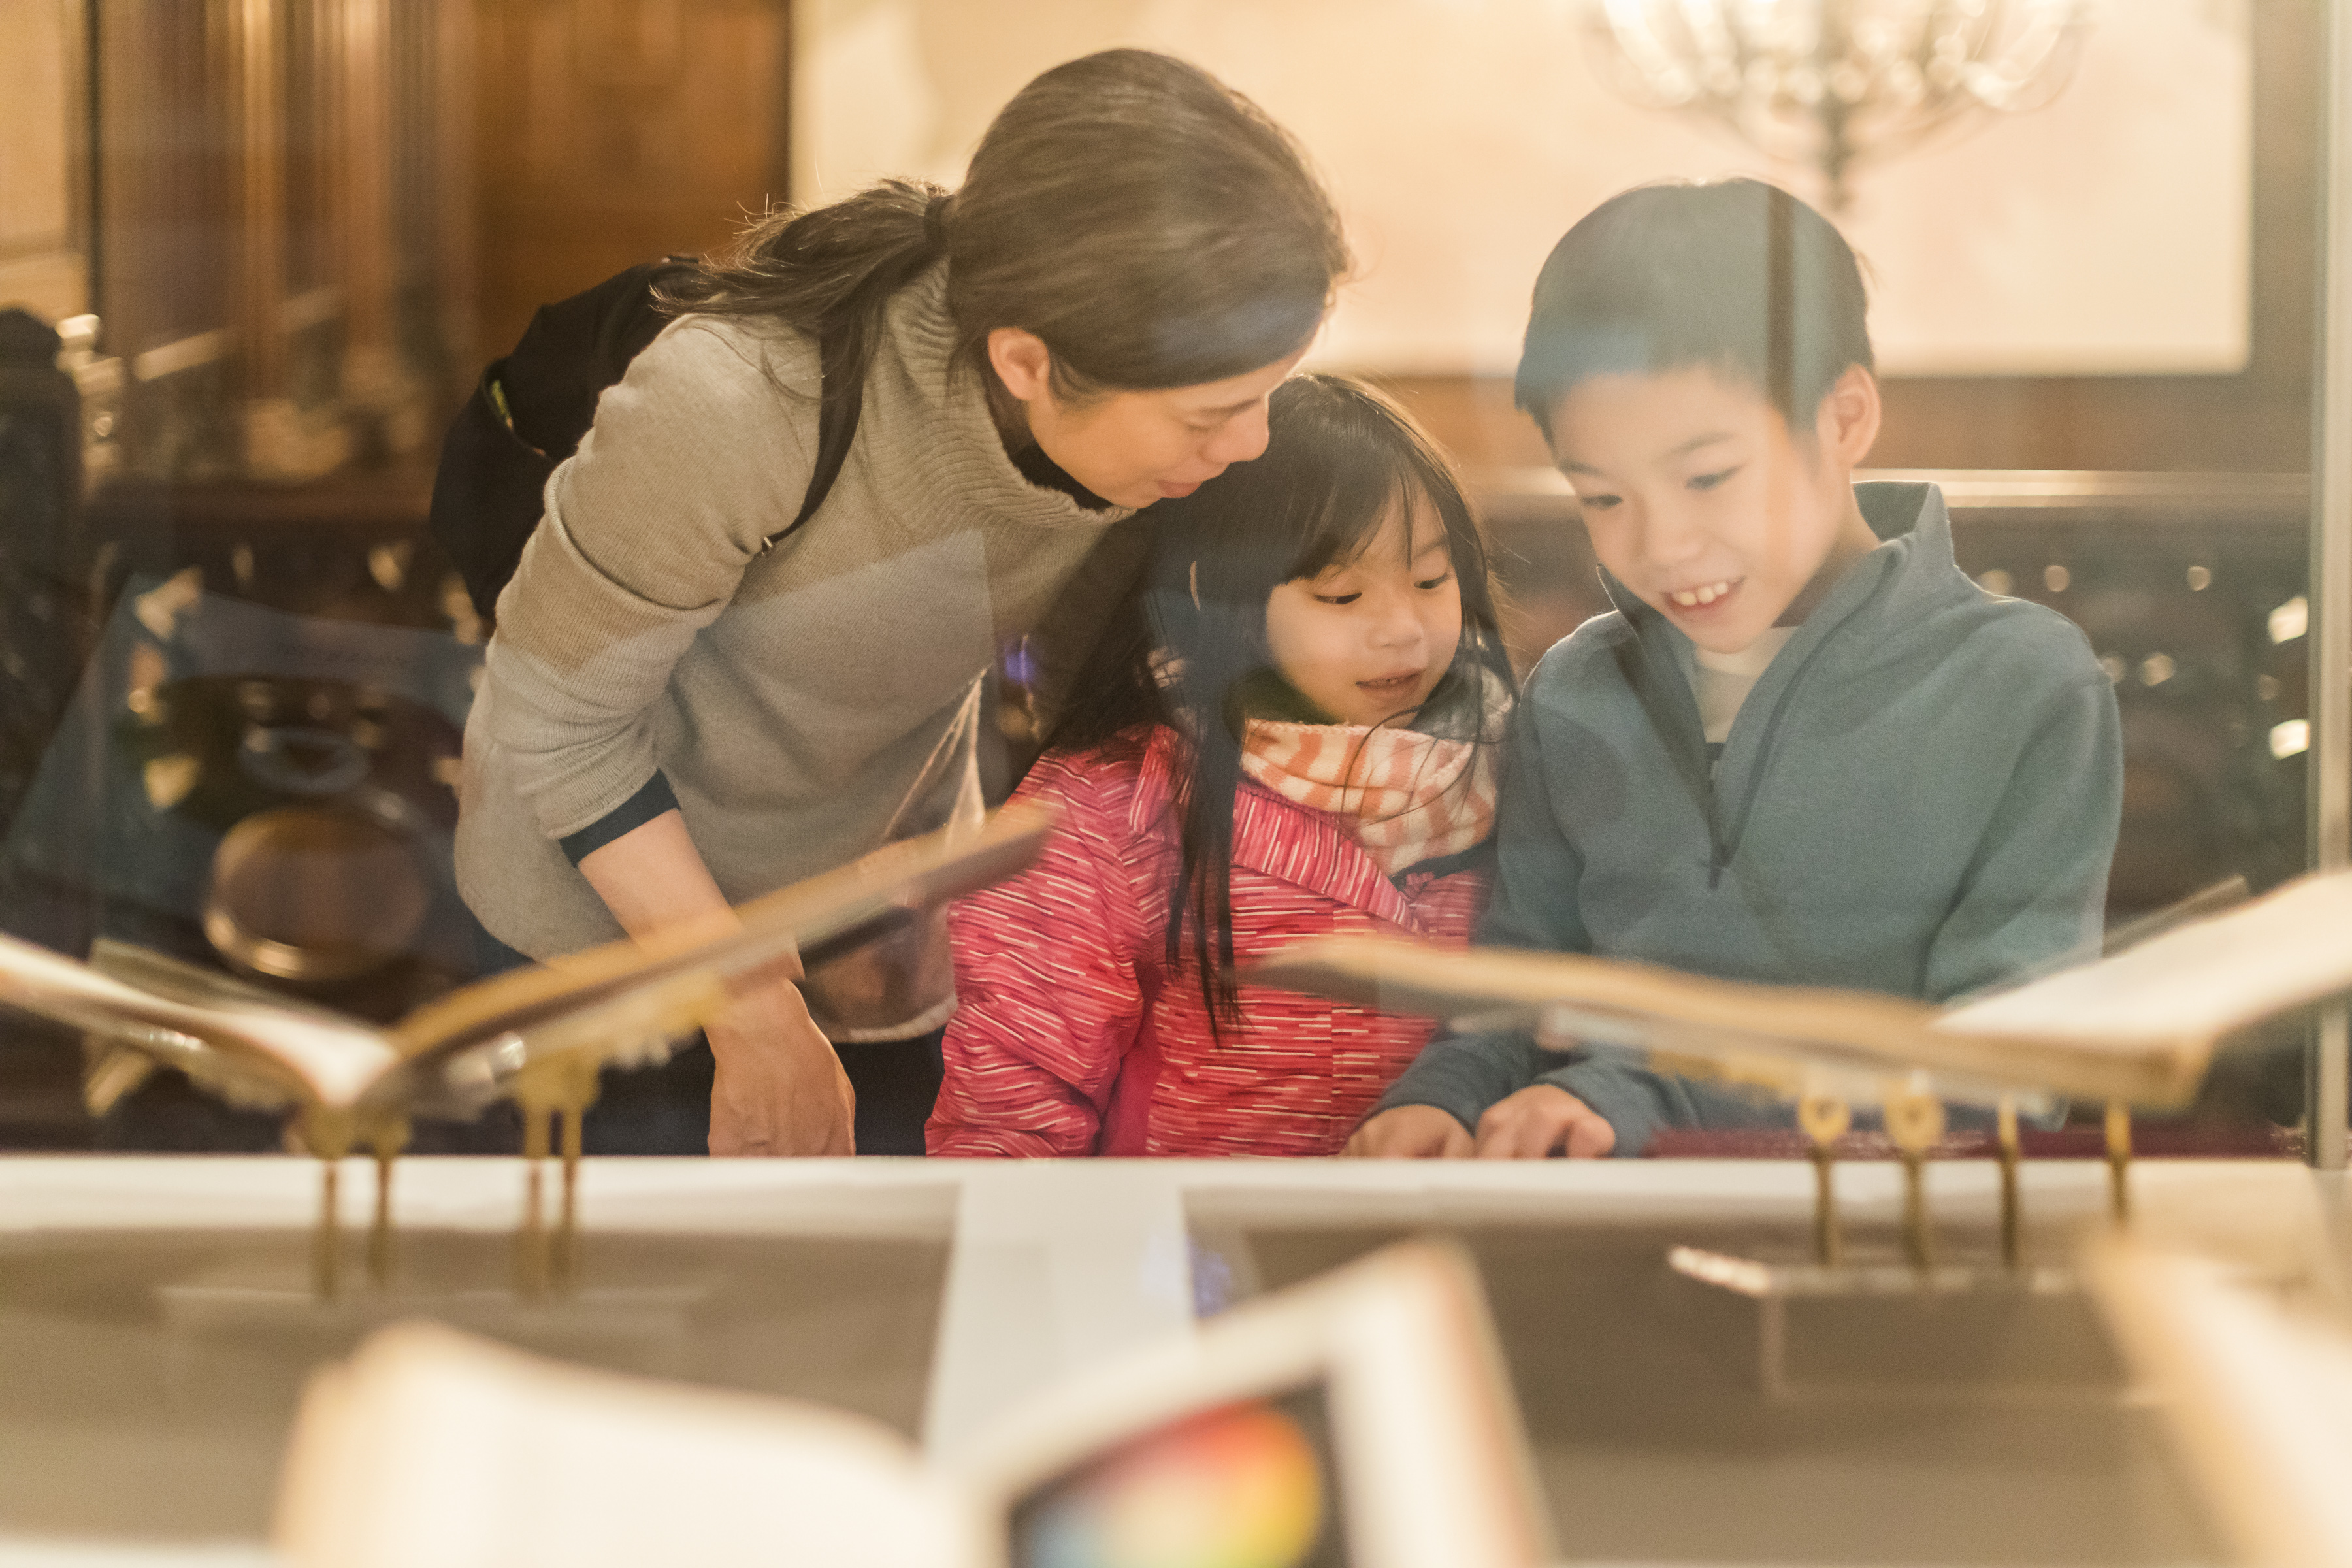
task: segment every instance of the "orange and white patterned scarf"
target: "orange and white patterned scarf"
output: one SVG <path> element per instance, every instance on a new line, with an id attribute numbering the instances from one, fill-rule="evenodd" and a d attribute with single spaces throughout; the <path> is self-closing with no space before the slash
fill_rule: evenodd
<path id="1" fill-rule="evenodd" d="M 1241 763 L 1248 777 L 1296 804 L 1352 820 L 1359 843 L 1384 873 L 1392 876 L 1423 861 L 1461 852 L 1484 841 L 1492 830 L 1497 790 L 1497 747 L 1395 727 L 1316 724 L 1255 720 L 1248 723 Z M 1506 696 L 1501 680 L 1486 674 L 1486 713 L 1493 716 Z"/>

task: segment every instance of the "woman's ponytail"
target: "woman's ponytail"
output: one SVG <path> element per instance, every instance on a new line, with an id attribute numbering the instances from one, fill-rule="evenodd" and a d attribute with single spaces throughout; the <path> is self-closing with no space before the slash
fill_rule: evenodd
<path id="1" fill-rule="evenodd" d="M 986 132 L 961 189 L 952 194 L 926 181 L 893 177 L 825 207 L 774 212 L 664 294 L 673 311 L 781 317 L 822 339 L 829 385 L 837 362 L 865 363 L 889 297 L 943 259 L 960 364 L 982 367 L 988 333 L 1002 326 L 1034 331 L 1050 350 L 1057 395 L 1193 384 L 1245 373 L 1286 357 L 1313 335 L 1349 261 L 1335 209 L 1294 142 L 1253 104 L 1194 66 L 1150 51 L 1120 49 L 1088 56 L 1046 71 L 1013 98 Z"/>
<path id="2" fill-rule="evenodd" d="M 675 313 L 778 316 L 803 327 L 824 344 L 823 378 L 828 393 L 856 384 L 842 370 L 865 364 L 880 332 L 883 310 L 890 297 L 948 253 L 947 214 L 952 194 L 926 181 L 891 177 L 838 202 L 813 209 L 782 209 L 771 213 L 661 292 L 663 304 Z"/>

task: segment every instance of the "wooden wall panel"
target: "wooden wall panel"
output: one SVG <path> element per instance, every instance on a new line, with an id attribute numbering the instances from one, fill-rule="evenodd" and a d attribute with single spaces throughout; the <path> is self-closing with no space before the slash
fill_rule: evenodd
<path id="1" fill-rule="evenodd" d="M 511 345 L 537 305 L 570 295 L 627 266 L 667 253 L 697 252 L 724 242 L 750 213 L 783 195 L 788 6 L 781 0 L 478 0 L 476 13 L 479 255 L 483 353 L 494 356 Z"/>
<path id="2" fill-rule="evenodd" d="M 7 40 L 7 88 L 0 93 L 0 308 L 21 306 L 52 322 L 87 310 L 87 216 L 80 182 L 83 32 L 79 6 L 69 0 L 0 0 L 0 39 Z"/>
<path id="3" fill-rule="evenodd" d="M 453 363 L 471 359 L 469 247 L 472 98 L 463 68 L 472 0 L 85 0 L 96 41 L 96 300 L 105 347 L 129 368 L 124 440 L 131 468 L 149 478 L 174 480 L 247 477 L 291 481 L 422 447 L 449 405 Z"/>

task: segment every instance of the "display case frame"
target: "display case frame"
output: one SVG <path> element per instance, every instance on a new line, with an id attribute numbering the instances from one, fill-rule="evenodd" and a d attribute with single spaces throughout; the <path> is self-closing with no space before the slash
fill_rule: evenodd
<path id="1" fill-rule="evenodd" d="M 2308 757 L 2313 868 L 2325 872 L 2352 867 L 2352 0 L 2331 0 L 2327 9 L 2327 76 L 2323 98 L 2321 358 L 2315 423 L 2316 478 L 2312 532 L 2309 598 L 2313 610 L 2310 640 L 2311 743 Z M 2340 1171 L 2346 1168 L 2347 1110 L 2352 1110 L 2352 1036 L 2345 1003 L 2322 1011 L 2311 1039 L 2306 1107 L 2307 1160 L 2319 1170 Z"/>

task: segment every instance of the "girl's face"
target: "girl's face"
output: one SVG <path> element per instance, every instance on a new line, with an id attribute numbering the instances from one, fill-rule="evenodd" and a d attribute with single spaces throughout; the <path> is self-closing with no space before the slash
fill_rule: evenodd
<path id="1" fill-rule="evenodd" d="M 1294 579 L 1275 589 L 1266 606 L 1266 632 L 1274 664 L 1300 693 L 1344 724 L 1376 725 L 1423 704 L 1452 665 L 1462 632 L 1461 594 L 1444 527 L 1433 506 L 1416 493 L 1409 505 L 1393 500 L 1377 531 L 1352 559 L 1335 563 L 1311 578 Z"/>
<path id="2" fill-rule="evenodd" d="M 1307 344 L 1279 361 L 1224 380 L 1171 389 L 1115 392 L 1080 403 L 1065 403 L 1055 397 L 1050 380 L 1050 356 L 1041 340 L 1020 329 L 999 328 L 990 335 L 990 357 L 1007 390 L 1024 405 L 1030 435 L 1047 457 L 1091 492 L 1118 506 L 1136 509 L 1190 493 L 1233 464 L 1257 458 L 1267 446 L 1267 398 L 1305 356 Z"/>

